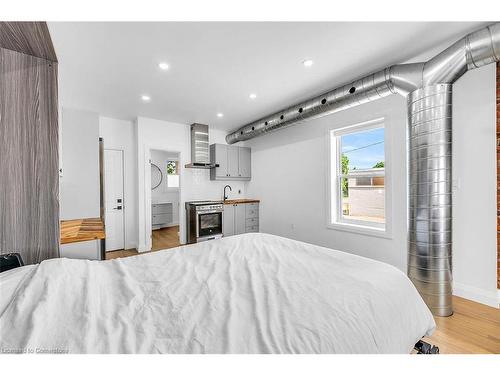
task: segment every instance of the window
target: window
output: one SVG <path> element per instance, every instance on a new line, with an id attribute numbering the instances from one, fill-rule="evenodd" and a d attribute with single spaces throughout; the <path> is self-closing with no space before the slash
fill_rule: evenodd
<path id="1" fill-rule="evenodd" d="M 383 119 L 377 119 L 369 122 L 330 131 L 331 169 L 330 189 L 331 207 L 329 222 L 329 227 L 359 231 L 366 229 L 371 232 L 386 232 L 387 194 L 386 185 L 385 131 Z"/>
<path id="2" fill-rule="evenodd" d="M 169 160 L 167 163 L 167 187 L 170 188 L 179 188 L 179 182 L 178 165 L 178 161 L 176 160 Z"/>

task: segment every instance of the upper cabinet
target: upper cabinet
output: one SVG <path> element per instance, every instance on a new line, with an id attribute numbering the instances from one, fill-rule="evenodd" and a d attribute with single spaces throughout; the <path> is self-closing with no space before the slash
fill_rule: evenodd
<path id="1" fill-rule="evenodd" d="M 210 147 L 210 161 L 218 165 L 218 166 L 210 170 L 210 180 L 240 180 L 247 181 L 251 179 L 251 149 L 248 147 L 243 147 L 220 144 L 212 144 Z"/>
<path id="2" fill-rule="evenodd" d="M 248 147 L 237 147 L 238 149 L 238 161 L 239 159 L 238 168 L 238 173 L 240 177 L 247 178 L 249 181 L 251 178 L 251 149 Z"/>
<path id="3" fill-rule="evenodd" d="M 238 148 L 240 147 L 232 146 L 227 146 L 227 171 L 228 177 L 242 177 L 239 173 L 239 155 Z M 224 157 L 223 155 L 222 158 Z"/>

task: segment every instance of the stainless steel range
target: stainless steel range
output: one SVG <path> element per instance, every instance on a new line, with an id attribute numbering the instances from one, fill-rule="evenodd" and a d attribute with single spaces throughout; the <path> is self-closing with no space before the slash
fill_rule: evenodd
<path id="1" fill-rule="evenodd" d="M 223 218 L 223 202 L 219 201 L 193 201 L 185 203 L 186 210 L 187 234 L 187 243 L 195 243 L 220 238 L 222 238 Z"/>

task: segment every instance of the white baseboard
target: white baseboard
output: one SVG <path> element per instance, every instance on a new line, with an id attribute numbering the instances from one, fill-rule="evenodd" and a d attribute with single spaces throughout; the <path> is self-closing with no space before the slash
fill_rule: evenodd
<path id="1" fill-rule="evenodd" d="M 454 282 L 453 287 L 453 294 L 460 297 L 480 303 L 487 305 L 492 307 L 499 308 L 500 300 L 500 290 L 495 291 L 491 291 L 478 288 Z"/>

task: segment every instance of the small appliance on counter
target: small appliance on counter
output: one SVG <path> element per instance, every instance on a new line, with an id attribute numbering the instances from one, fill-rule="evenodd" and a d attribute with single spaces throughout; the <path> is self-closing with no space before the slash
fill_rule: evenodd
<path id="1" fill-rule="evenodd" d="M 186 228 L 187 238 L 187 243 L 194 243 L 221 238 L 222 238 L 223 228 L 223 216 L 224 206 L 222 201 L 191 201 L 185 203 L 186 211 L 186 220 L 187 224 Z"/>

